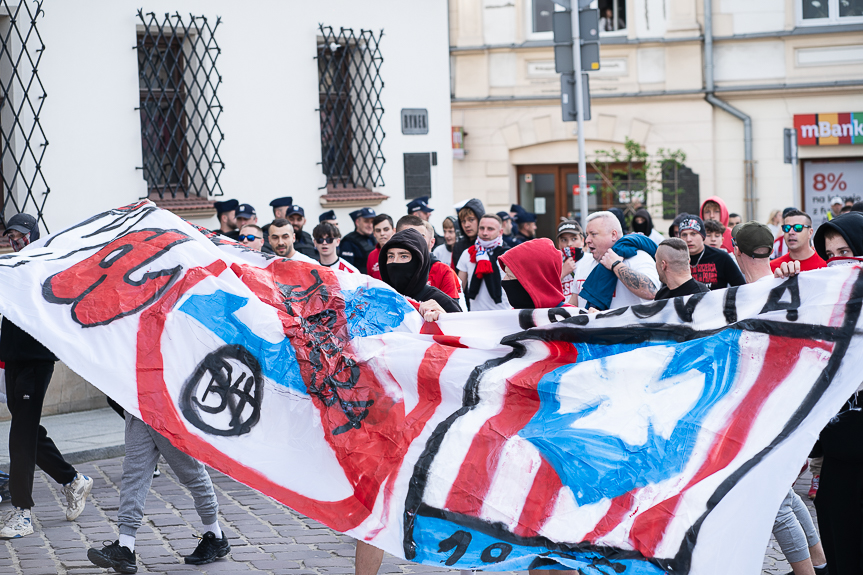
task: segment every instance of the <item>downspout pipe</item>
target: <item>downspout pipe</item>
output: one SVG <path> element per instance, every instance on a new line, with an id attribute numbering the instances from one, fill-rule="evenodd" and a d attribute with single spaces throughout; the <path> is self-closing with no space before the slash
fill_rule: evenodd
<path id="1" fill-rule="evenodd" d="M 704 65 L 706 92 L 705 100 L 715 107 L 721 109 L 743 121 L 744 127 L 744 173 L 745 179 L 744 196 L 745 210 L 747 221 L 755 220 L 755 209 L 754 170 L 752 144 L 752 126 L 751 117 L 728 103 L 716 97 L 714 93 L 714 56 L 712 22 L 712 0 L 704 0 Z"/>

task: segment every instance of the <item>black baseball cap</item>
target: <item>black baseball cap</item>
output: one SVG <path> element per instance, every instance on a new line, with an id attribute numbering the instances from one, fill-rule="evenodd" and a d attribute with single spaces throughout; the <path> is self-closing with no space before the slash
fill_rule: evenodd
<path id="1" fill-rule="evenodd" d="M 736 245 L 743 254 L 755 258 L 768 258 L 772 253 L 774 245 L 774 236 L 771 230 L 765 225 L 755 221 L 750 221 L 735 226 L 731 233 Z M 766 252 L 759 253 L 755 251 L 761 248 L 767 248 Z"/>
<path id="2" fill-rule="evenodd" d="M 23 234 L 27 234 L 31 232 L 37 224 L 37 221 L 35 217 L 26 213 L 19 213 L 12 216 L 8 221 L 6 225 L 6 229 L 3 235 L 8 235 L 11 230 L 17 231 Z"/>

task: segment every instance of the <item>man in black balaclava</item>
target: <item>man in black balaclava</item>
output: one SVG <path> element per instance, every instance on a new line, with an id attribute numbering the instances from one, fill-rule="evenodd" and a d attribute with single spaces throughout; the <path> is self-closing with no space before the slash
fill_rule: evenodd
<path id="1" fill-rule="evenodd" d="M 394 234 L 383 247 L 380 254 L 380 271 L 382 280 L 401 294 L 420 302 L 434 300 L 447 312 L 462 312 L 457 302 L 438 289 L 427 284 L 431 263 L 427 240 L 415 229 L 408 228 Z"/>
<path id="2" fill-rule="evenodd" d="M 662 242 L 665 238 L 654 228 L 651 215 L 647 209 L 642 208 L 637 210 L 636 210 L 633 216 L 631 226 L 633 232 L 642 234 L 648 237 L 658 244 Z"/>
<path id="3" fill-rule="evenodd" d="M 815 505 L 823 545 L 830 573 L 858 573 L 863 562 L 863 519 L 858 502 L 863 491 L 863 430 L 863 392 L 856 392 L 842 407 L 821 432 L 819 442 L 824 457 Z M 817 254 L 827 262 L 828 267 L 845 264 L 862 264 L 863 258 L 863 213 L 851 211 L 821 224 L 815 232 L 813 243 Z"/>

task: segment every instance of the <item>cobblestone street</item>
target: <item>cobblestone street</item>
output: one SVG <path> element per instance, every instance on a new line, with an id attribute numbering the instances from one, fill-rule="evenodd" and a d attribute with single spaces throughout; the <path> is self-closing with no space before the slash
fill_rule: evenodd
<path id="1" fill-rule="evenodd" d="M 232 545 L 230 557 L 201 567 L 183 565 L 182 557 L 195 549 L 198 520 L 190 495 L 178 483 L 167 465 L 162 464 L 162 475 L 154 480 L 145 511 L 146 515 L 136 543 L 139 573 L 201 573 L 223 575 L 237 573 L 262 572 L 273 575 L 328 574 L 353 574 L 354 543 L 352 539 L 298 514 L 222 474 L 210 471 L 219 499 L 222 525 Z M 122 470 L 122 457 L 77 465 L 79 471 L 94 477 L 94 487 L 86 508 L 77 521 L 68 523 L 64 517 L 59 487 L 38 470 L 34 487 L 35 534 L 24 538 L 0 543 L 0 573 L 23 575 L 77 575 L 107 573 L 87 561 L 86 549 L 117 539 L 116 519 Z M 380 573 L 454 573 L 449 570 L 420 565 L 386 555 Z M 772 540 L 765 556 L 763 573 L 782 574 L 791 570 Z M 812 508 L 804 493 L 809 481 L 808 472 L 798 481 L 796 488 Z M 5 514 L 11 506 L 3 501 L 0 511 Z"/>

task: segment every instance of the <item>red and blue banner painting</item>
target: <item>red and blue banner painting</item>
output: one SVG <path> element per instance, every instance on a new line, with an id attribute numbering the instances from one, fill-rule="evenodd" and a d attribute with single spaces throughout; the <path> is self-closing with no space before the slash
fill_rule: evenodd
<path id="1" fill-rule="evenodd" d="M 408 560 L 460 570 L 571 569 L 594 575 L 604 573 L 722 575 L 759 570 L 777 509 L 822 428 L 858 386 L 863 365 L 860 324 L 863 267 L 848 266 L 589 315 L 573 308 L 449 314 L 425 324 L 411 303 L 377 280 L 256 252 L 193 225 L 146 201 L 108 211 L 32 244 L 20 253 L 0 255 L 1 311 L 49 347 L 74 370 L 194 457 L 318 521 Z"/>

